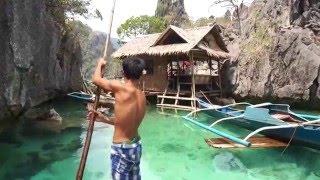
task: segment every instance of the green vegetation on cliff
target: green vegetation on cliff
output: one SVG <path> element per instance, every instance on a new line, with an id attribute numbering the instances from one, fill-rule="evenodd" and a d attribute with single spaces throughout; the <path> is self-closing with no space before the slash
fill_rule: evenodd
<path id="1" fill-rule="evenodd" d="M 162 32 L 166 27 L 168 23 L 167 22 L 166 20 L 160 17 L 150 16 L 145 15 L 137 17 L 132 17 L 125 21 L 117 30 L 117 32 L 120 38 L 122 38 L 122 39 L 126 37 L 130 38 L 135 37 L 138 35 L 144 35 L 149 34 Z"/>
<path id="2" fill-rule="evenodd" d="M 102 16 L 100 12 L 96 9 L 92 8 L 92 0 L 46 0 L 45 2 L 47 10 L 53 17 L 56 22 L 63 26 L 66 30 L 70 30 L 70 26 L 67 25 L 70 20 L 73 21 L 74 17 L 79 16 L 81 16 L 85 18 L 93 17 L 102 19 Z"/>

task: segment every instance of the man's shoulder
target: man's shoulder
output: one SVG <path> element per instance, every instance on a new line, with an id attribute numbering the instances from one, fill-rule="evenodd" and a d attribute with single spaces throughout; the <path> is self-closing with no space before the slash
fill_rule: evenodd
<path id="1" fill-rule="evenodd" d="M 124 84 L 119 80 L 109 80 L 109 83 L 112 88 L 118 91 L 124 89 Z"/>

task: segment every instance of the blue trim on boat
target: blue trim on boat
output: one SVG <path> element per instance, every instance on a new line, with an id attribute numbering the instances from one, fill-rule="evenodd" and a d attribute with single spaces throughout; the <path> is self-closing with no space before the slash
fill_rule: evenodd
<path id="1" fill-rule="evenodd" d="M 239 144 L 249 147 L 251 146 L 251 143 L 243 140 L 234 136 L 228 134 L 218 130 L 202 124 L 203 123 L 200 123 L 188 117 L 184 116 L 183 118 L 194 124 L 207 130 L 220 136 L 228 139 Z"/>
<path id="2" fill-rule="evenodd" d="M 86 101 L 92 101 L 93 96 L 89 94 L 78 92 L 72 92 L 74 93 L 69 93 L 68 96 L 69 96 L 76 99 Z"/>
<path id="3" fill-rule="evenodd" d="M 298 113 L 294 113 L 294 115 L 305 118 L 311 120 L 315 120 L 320 119 L 320 116 L 312 115 L 302 114 Z"/>

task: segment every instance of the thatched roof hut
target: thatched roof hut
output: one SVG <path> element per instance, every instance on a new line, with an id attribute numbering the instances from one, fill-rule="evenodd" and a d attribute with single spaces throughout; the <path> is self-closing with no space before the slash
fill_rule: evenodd
<path id="1" fill-rule="evenodd" d="M 174 26 L 170 26 L 162 33 L 152 34 L 136 38 L 127 43 L 112 55 L 115 58 L 123 58 L 131 56 L 165 56 L 188 55 L 191 50 L 198 52 L 202 56 L 206 56 L 217 60 L 222 59 L 228 58 L 228 51 L 224 42 L 220 34 L 221 33 L 220 29 L 218 25 L 208 26 L 190 29 L 182 29 Z"/>
<path id="2" fill-rule="evenodd" d="M 190 29 L 183 29 L 173 26 L 169 26 L 163 33 L 153 34 L 135 38 L 118 49 L 112 56 L 115 58 L 138 57 L 144 59 L 147 65 L 147 74 L 143 79 L 143 89 L 150 94 L 158 94 L 159 106 L 164 107 L 170 107 L 186 109 L 192 109 L 196 108 L 196 97 L 198 97 L 197 91 L 202 93 L 204 91 L 208 93 L 207 95 L 222 95 L 220 71 L 220 61 L 229 57 L 228 50 L 220 34 L 222 32 L 217 24 L 212 26 L 208 26 Z M 198 65 L 206 62 L 206 68 L 210 70 L 210 74 L 202 75 L 197 74 Z M 182 106 L 179 101 L 191 101 L 190 106 Z M 167 102 L 166 99 L 172 100 Z M 212 63 L 216 62 L 215 66 Z M 216 71 L 216 73 L 211 72 Z"/>

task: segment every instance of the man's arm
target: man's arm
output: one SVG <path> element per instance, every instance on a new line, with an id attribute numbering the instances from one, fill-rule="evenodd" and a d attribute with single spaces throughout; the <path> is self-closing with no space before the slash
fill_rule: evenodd
<path id="1" fill-rule="evenodd" d="M 87 116 L 88 121 L 89 120 L 92 119 L 94 115 L 96 116 L 95 121 L 97 122 L 101 122 L 106 123 L 112 125 L 116 124 L 115 123 L 115 117 L 110 117 L 110 118 L 106 116 L 102 113 L 99 111 L 97 111 L 93 109 L 93 105 L 91 104 L 87 104 L 87 108 L 89 112 Z"/>
<path id="2" fill-rule="evenodd" d="M 95 112 L 97 115 L 96 122 L 100 122 L 112 125 L 116 124 L 114 123 L 115 117 L 113 117 L 109 118 L 104 115 L 100 112 L 95 111 Z"/>
<path id="3" fill-rule="evenodd" d="M 122 86 L 120 82 L 119 81 L 111 80 L 104 79 L 102 76 L 102 70 L 106 65 L 107 62 L 103 59 L 102 58 L 98 60 L 98 63 L 95 71 L 92 78 L 92 82 L 97 86 L 101 88 L 105 91 L 109 91 L 114 92 L 118 91 Z"/>

